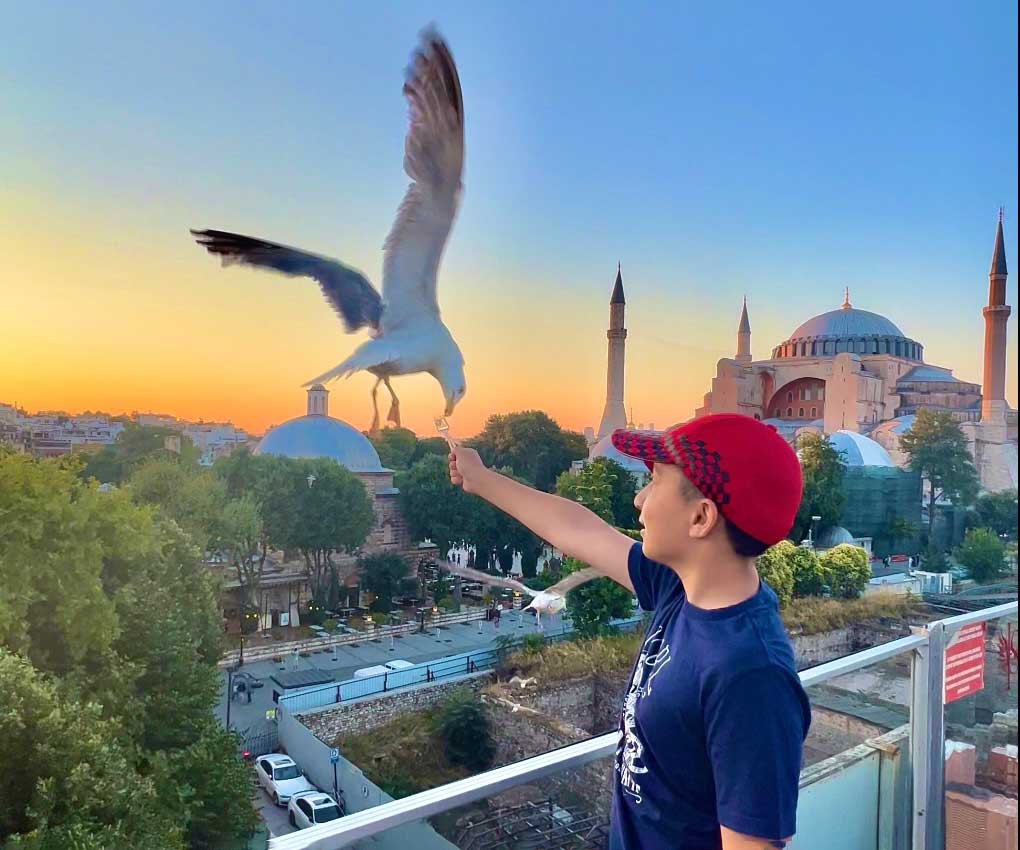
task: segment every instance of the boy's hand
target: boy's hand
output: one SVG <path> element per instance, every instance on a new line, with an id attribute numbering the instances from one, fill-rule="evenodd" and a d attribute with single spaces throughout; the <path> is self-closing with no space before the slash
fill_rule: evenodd
<path id="1" fill-rule="evenodd" d="M 451 445 L 451 451 L 449 457 L 450 478 L 454 485 L 462 487 L 465 492 L 470 493 L 476 492 L 480 480 L 488 471 L 475 450 L 458 445 Z"/>

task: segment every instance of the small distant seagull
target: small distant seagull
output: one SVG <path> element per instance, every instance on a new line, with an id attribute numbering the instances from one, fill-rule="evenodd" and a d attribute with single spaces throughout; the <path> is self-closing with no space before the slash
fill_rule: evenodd
<path id="1" fill-rule="evenodd" d="M 527 608 L 534 609 L 539 617 L 542 612 L 553 614 L 565 607 L 565 596 L 573 589 L 603 576 L 593 568 L 589 567 L 573 572 L 555 584 L 543 590 L 532 589 L 517 580 L 493 575 L 474 569 L 443 561 L 440 568 L 456 575 L 486 584 L 508 588 L 533 598 Z"/>
<path id="2" fill-rule="evenodd" d="M 395 375 L 430 373 L 441 385 L 445 400 L 445 415 L 449 416 L 466 391 L 463 355 L 441 318 L 436 294 L 438 266 L 459 206 L 464 155 L 464 119 L 461 86 L 453 57 L 444 40 L 432 29 L 425 30 L 408 69 L 403 91 L 409 105 L 409 126 L 405 140 L 404 170 L 412 181 L 397 212 L 396 219 L 385 242 L 381 296 L 362 273 L 333 259 L 252 237 L 216 230 L 191 230 L 198 243 L 220 258 L 223 266 L 239 264 L 315 279 L 349 333 L 367 326 L 372 336 L 339 365 L 305 383 L 306 387 L 366 370 L 377 377 L 372 389 L 373 416 L 371 432 L 379 428 L 378 385 L 384 383 L 393 399 L 387 419 L 400 427 L 399 401 L 389 381 Z"/>

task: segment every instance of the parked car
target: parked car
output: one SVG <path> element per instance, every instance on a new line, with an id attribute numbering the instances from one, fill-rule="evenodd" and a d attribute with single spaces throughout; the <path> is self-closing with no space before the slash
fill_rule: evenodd
<path id="1" fill-rule="evenodd" d="M 337 803 L 330 795 L 318 791 L 312 792 L 298 792 L 293 795 L 288 805 L 288 814 L 291 825 L 301 829 L 332 821 L 341 817 L 342 813 Z"/>
<path id="2" fill-rule="evenodd" d="M 288 756 L 276 752 L 259 757 L 254 763 L 259 783 L 279 806 L 286 806 L 295 794 L 306 791 L 317 791 L 315 787 L 302 773 L 295 761 Z"/>

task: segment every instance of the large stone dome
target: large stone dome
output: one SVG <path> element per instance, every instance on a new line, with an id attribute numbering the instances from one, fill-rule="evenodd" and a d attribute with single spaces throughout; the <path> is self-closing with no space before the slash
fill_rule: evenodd
<path id="1" fill-rule="evenodd" d="M 773 359 L 832 357 L 841 353 L 864 355 L 889 355 L 919 362 L 923 361 L 923 345 L 905 336 L 895 323 L 880 314 L 853 308 L 847 291 L 842 307 L 815 316 L 800 325 L 789 338 L 773 350 Z"/>
<path id="2" fill-rule="evenodd" d="M 813 317 L 802 324 L 791 335 L 791 339 L 814 337 L 832 337 L 883 336 L 904 337 L 902 331 L 889 319 L 879 314 L 850 307 L 833 310 Z"/>
<path id="3" fill-rule="evenodd" d="M 315 385 L 308 390 L 308 411 L 307 415 L 290 420 L 270 430 L 259 443 L 254 453 L 297 458 L 330 458 L 355 473 L 386 472 L 371 442 L 358 430 L 346 423 L 329 416 L 327 404 L 328 392 L 320 385 Z"/>
<path id="4" fill-rule="evenodd" d="M 890 467 L 894 466 L 890 456 L 884 447 L 876 441 L 856 432 L 845 430 L 838 430 L 828 436 L 830 444 L 841 453 L 843 462 L 849 467 Z"/>

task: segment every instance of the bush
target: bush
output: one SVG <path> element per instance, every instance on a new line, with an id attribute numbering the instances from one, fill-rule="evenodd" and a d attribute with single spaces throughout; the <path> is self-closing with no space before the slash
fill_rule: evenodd
<path id="1" fill-rule="evenodd" d="M 793 575 L 793 597 L 820 596 L 826 583 L 825 571 L 817 554 L 811 549 L 797 546 L 790 555 L 789 560 Z"/>
<path id="2" fill-rule="evenodd" d="M 833 596 L 846 599 L 852 599 L 860 596 L 871 577 L 871 572 L 867 554 L 864 549 L 850 544 L 841 544 L 821 554 L 819 561 Z"/>
<path id="3" fill-rule="evenodd" d="M 491 764 L 496 753 L 488 717 L 477 694 L 472 691 L 465 689 L 453 693 L 434 719 L 433 733 L 442 743 L 445 756 L 451 764 L 465 767 L 472 770 L 483 770 Z"/>
<path id="4" fill-rule="evenodd" d="M 956 554 L 957 560 L 968 569 L 971 577 L 978 582 L 989 581 L 1001 576 L 1006 572 L 1005 557 L 1005 547 L 994 531 L 984 528 L 976 528 L 968 531 Z"/>
<path id="5" fill-rule="evenodd" d="M 815 634 L 845 627 L 855 622 L 889 618 L 906 618 L 914 609 L 917 604 L 917 598 L 890 592 L 881 592 L 850 600 L 842 600 L 811 597 L 794 599 L 781 615 L 787 630 L 793 634 Z"/>
<path id="6" fill-rule="evenodd" d="M 525 635 L 522 641 L 521 653 L 526 656 L 533 656 L 541 653 L 545 645 L 545 638 L 540 634 L 533 633 Z"/>
<path id="7" fill-rule="evenodd" d="M 785 607 L 790 601 L 793 595 L 794 583 L 794 577 L 792 563 L 793 554 L 798 547 L 789 541 L 785 540 L 771 547 L 759 556 L 757 560 L 757 568 L 761 579 L 767 583 L 777 595 L 781 607 Z"/>

